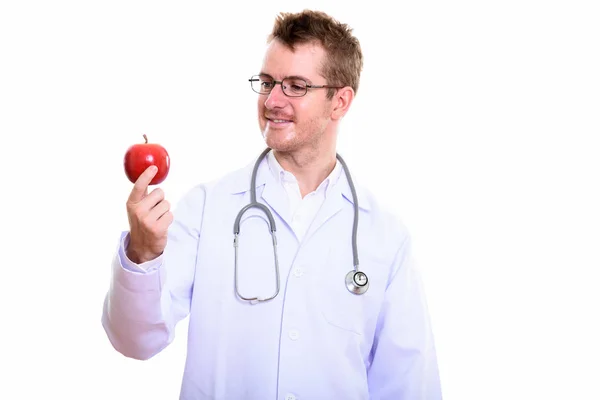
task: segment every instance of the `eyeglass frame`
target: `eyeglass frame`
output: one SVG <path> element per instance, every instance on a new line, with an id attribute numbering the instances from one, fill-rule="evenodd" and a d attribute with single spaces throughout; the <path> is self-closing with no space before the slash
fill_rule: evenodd
<path id="1" fill-rule="evenodd" d="M 278 83 L 280 84 L 283 92 L 285 96 L 294 98 L 303 97 L 308 93 L 308 89 L 318 89 L 322 88 L 341 89 L 345 87 L 345 86 L 318 85 L 309 84 L 305 78 L 297 76 L 292 76 L 286 77 L 279 81 L 276 80 L 271 76 L 267 74 L 258 74 L 252 76 L 248 79 L 251 85 L 251 89 L 256 93 L 262 95 L 269 95 Z M 305 88 L 305 92 L 301 95 L 296 96 L 288 95 L 283 87 L 283 81 L 287 79 L 296 79 L 304 81 L 306 85 Z M 261 76 L 266 76 L 272 79 L 273 87 L 267 93 L 257 92 L 253 87 L 252 82 L 259 81 L 261 79 L 254 79 Z"/>

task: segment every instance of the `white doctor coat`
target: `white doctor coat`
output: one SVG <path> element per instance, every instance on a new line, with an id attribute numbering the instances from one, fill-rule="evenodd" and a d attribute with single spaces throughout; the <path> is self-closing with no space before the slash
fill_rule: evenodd
<path id="1" fill-rule="evenodd" d="M 380 207 L 368 191 L 356 183 L 359 206 L 358 249 L 360 268 L 369 276 L 370 288 L 364 295 L 352 295 L 345 286 L 345 276 L 353 267 L 352 247 L 353 199 L 346 177 L 342 173 L 300 242 L 291 229 L 284 190 L 270 172 L 265 158 L 259 168 L 256 182 L 257 200 L 271 208 L 276 223 L 281 287 L 278 297 L 266 303 L 251 304 L 238 298 L 234 286 L 233 223 L 240 209 L 250 202 L 249 188 L 253 164 L 236 171 L 217 181 L 196 186 L 184 196 L 175 211 L 175 219 L 169 230 L 168 244 L 157 268 L 135 271 L 124 267 L 123 245 L 127 232 L 122 233 L 120 247 L 114 258 L 112 280 L 104 305 L 102 323 L 113 346 L 127 357 L 147 359 L 158 353 L 173 340 L 175 323 L 189 315 L 188 350 L 180 400 L 226 399 L 352 399 L 436 400 L 442 398 L 435 350 L 425 298 L 418 271 L 412 261 L 409 235 L 400 221 Z M 273 246 L 266 219 L 260 210 L 253 208 L 244 214 L 241 225 L 238 266 L 239 289 L 242 295 L 267 297 L 275 291 L 276 285 Z"/>

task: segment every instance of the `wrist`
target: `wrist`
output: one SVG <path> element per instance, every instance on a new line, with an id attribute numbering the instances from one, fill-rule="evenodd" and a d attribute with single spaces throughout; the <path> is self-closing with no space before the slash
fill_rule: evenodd
<path id="1" fill-rule="evenodd" d="M 151 252 L 137 250 L 134 246 L 127 246 L 125 250 L 126 255 L 129 260 L 136 264 L 142 264 L 149 261 L 153 260 L 160 255 L 155 254 Z"/>

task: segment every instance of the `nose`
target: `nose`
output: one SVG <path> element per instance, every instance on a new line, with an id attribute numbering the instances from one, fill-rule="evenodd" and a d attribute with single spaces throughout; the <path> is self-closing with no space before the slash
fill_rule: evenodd
<path id="1" fill-rule="evenodd" d="M 277 83 L 268 95 L 265 101 L 265 105 L 267 109 L 283 108 L 287 102 L 287 96 L 283 92 L 282 84 Z"/>

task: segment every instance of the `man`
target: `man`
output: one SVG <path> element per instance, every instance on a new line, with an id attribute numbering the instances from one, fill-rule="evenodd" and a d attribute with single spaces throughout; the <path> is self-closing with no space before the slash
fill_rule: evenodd
<path id="1" fill-rule="evenodd" d="M 155 171 L 150 168 L 135 182 L 127 203 L 130 231 L 122 233 L 120 246 L 113 263 L 113 279 L 104 304 L 103 325 L 114 348 L 129 358 L 148 359 L 172 342 L 175 324 L 189 315 L 188 351 L 180 399 L 383 399 L 432 400 L 441 398 L 434 343 L 419 275 L 411 261 L 409 237 L 403 225 L 381 207 L 360 184 L 353 190 L 342 160 L 336 160 L 337 128 L 356 95 L 363 61 L 359 43 L 351 34 L 351 29 L 320 12 L 306 11 L 295 14 L 281 14 L 275 22 L 260 73 L 250 79 L 252 89 L 258 93 L 258 121 L 269 152 L 257 162 L 256 177 L 252 164 L 217 181 L 196 186 L 185 195 L 173 215 L 161 189 L 146 192 Z M 353 249 L 355 216 L 358 220 L 356 255 Z M 355 267 L 367 274 L 354 277 Z"/>

